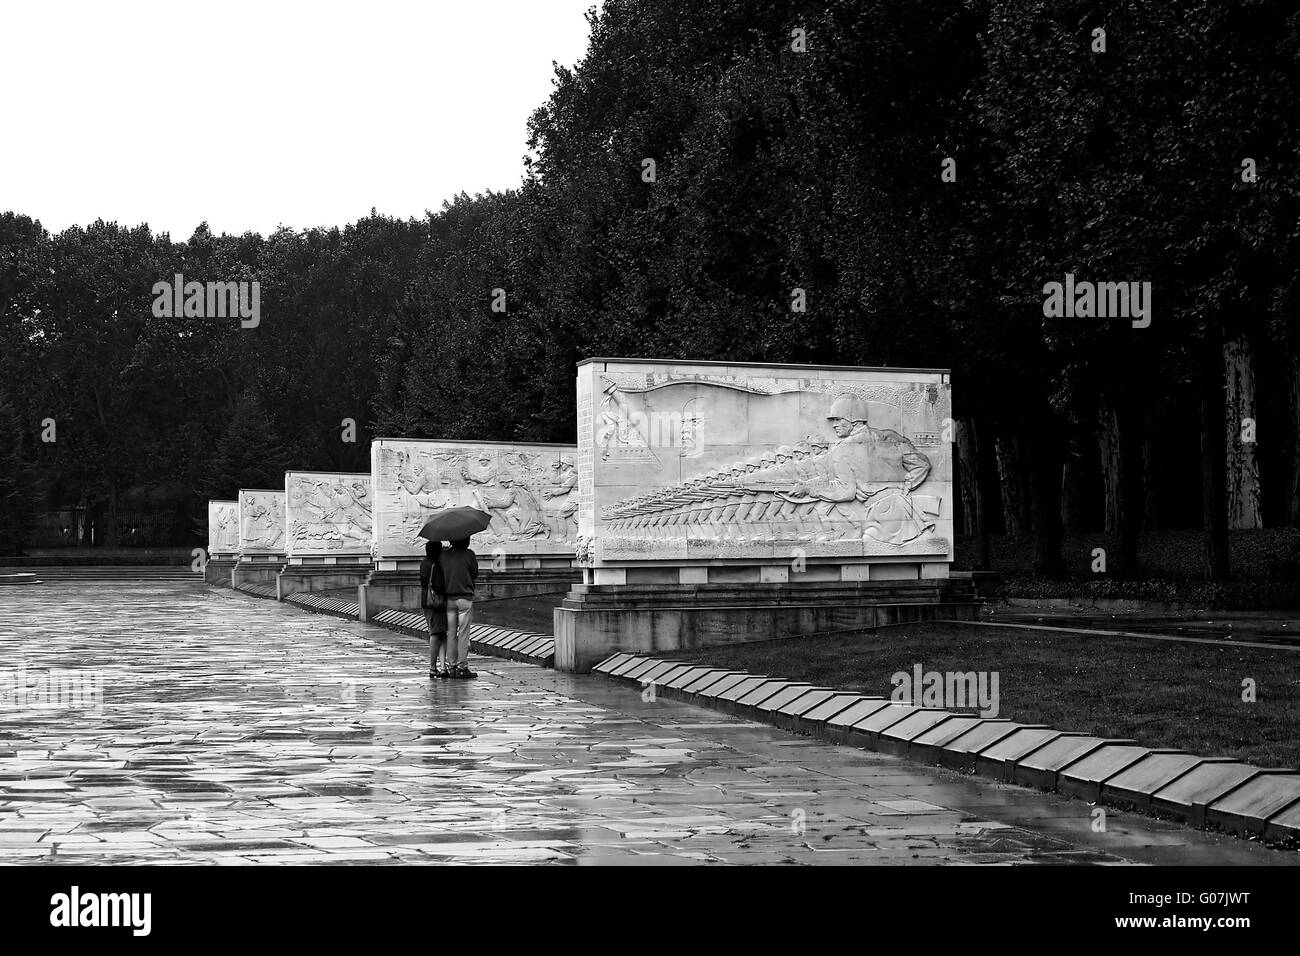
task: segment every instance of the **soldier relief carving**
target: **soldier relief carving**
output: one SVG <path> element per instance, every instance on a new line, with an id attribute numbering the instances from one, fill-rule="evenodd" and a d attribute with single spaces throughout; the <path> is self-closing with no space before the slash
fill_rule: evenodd
<path id="1" fill-rule="evenodd" d="M 289 478 L 287 490 L 288 535 L 294 553 L 345 551 L 366 554 L 370 549 L 373 521 L 369 479 L 359 476 L 314 476 L 294 475 Z"/>
<path id="2" fill-rule="evenodd" d="M 866 400 L 847 392 L 829 400 L 826 435 L 814 435 L 606 507 L 601 514 L 604 530 L 629 537 L 651 539 L 683 538 L 743 542 L 832 542 L 869 540 L 900 547 L 934 530 L 941 504 L 939 497 L 916 493 L 930 476 L 932 461 L 899 431 L 871 426 Z"/>
<path id="3" fill-rule="evenodd" d="M 241 546 L 244 551 L 257 551 L 276 552 L 283 551 L 285 542 L 284 505 L 282 493 L 269 492 L 261 493 L 253 492 L 241 496 L 240 507 L 242 519 L 241 534 Z"/>
<path id="4" fill-rule="evenodd" d="M 491 544 L 527 542 L 549 542 L 564 550 L 576 544 L 578 526 L 577 471 L 572 454 L 523 450 L 422 448 L 410 446 L 381 448 L 381 471 L 388 477 L 383 488 L 384 534 L 402 539 L 409 548 L 423 546 L 417 532 L 427 519 L 443 507 L 475 507 L 492 515 L 488 529 L 474 536 L 476 542 Z"/>
<path id="5" fill-rule="evenodd" d="M 228 503 L 214 503 L 210 506 L 209 519 L 209 553 L 218 553 L 233 554 L 239 551 L 239 533 L 238 504 L 232 502 Z"/>

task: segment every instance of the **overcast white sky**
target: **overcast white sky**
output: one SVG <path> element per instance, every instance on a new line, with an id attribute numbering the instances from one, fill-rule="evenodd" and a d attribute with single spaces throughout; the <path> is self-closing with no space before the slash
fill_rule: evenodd
<path id="1" fill-rule="evenodd" d="M 204 219 L 216 233 L 343 225 L 376 210 L 402 218 L 421 215 L 456 194 L 517 186 L 522 178 L 527 116 L 550 95 L 553 60 L 571 67 L 584 53 L 589 30 L 582 13 L 599 0 L 260 0 L 158 0 L 69 0 L 54 2 L 3 0 L 0 4 L 0 208 L 31 215 L 52 231 L 102 218 L 129 226 L 142 222 L 181 241 Z"/>

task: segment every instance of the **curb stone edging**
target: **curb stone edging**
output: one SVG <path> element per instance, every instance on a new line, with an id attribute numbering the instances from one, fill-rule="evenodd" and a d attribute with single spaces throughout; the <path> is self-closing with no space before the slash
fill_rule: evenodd
<path id="1" fill-rule="evenodd" d="M 298 592 L 285 597 L 284 602 L 308 610 L 354 620 L 358 618 L 360 611 L 360 604 L 355 601 L 347 601 L 321 594 L 306 592 Z"/>
<path id="2" fill-rule="evenodd" d="M 487 624 L 471 624 L 471 649 L 479 653 L 549 668 L 554 666 L 555 643 L 552 637 L 543 634 Z M 360 610 L 358 602 L 307 592 L 295 592 L 281 602 L 307 611 L 326 614 L 356 621 Z M 427 640 L 428 634 L 424 615 L 419 612 L 383 608 L 368 623 L 414 637 Z M 275 588 L 268 586 L 251 585 L 237 590 L 258 597 L 275 598 Z"/>
<path id="3" fill-rule="evenodd" d="M 836 743 L 874 750 L 1099 803 L 1166 815 L 1196 826 L 1214 825 L 1232 834 L 1289 843 L 1300 841 L 1300 770 L 1261 769 L 1226 758 L 1202 757 L 1172 749 L 1145 747 L 1132 740 L 1108 738 L 905 703 L 744 672 L 620 652 L 596 664 L 591 672 L 641 688 L 652 686 L 656 694 Z"/>
<path id="4" fill-rule="evenodd" d="M 233 588 L 234 590 L 254 597 L 266 599 L 276 600 L 278 596 L 274 585 L 245 584 Z"/>
<path id="5" fill-rule="evenodd" d="M 546 635 L 493 625 L 473 624 L 470 629 L 472 649 L 485 654 L 546 667 L 554 667 L 555 641 Z M 425 640 L 428 634 L 424 615 L 420 612 L 386 609 L 371 617 L 369 623 Z"/>

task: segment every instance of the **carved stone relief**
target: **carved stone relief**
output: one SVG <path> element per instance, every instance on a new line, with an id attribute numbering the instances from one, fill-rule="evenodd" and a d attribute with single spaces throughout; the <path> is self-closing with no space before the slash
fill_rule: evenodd
<path id="1" fill-rule="evenodd" d="M 798 367 L 728 376 L 725 369 L 704 373 L 646 362 L 647 371 L 627 371 L 630 362 L 580 366 L 580 393 L 599 395 L 590 444 L 580 434 L 579 447 L 589 451 L 594 490 L 590 510 L 583 514 L 584 550 L 595 561 L 770 556 L 797 549 L 810 556 L 921 556 L 944 561 L 951 553 L 950 389 L 945 374 L 846 369 L 841 376 L 802 373 Z"/>
<path id="2" fill-rule="evenodd" d="M 417 535 L 424 522 L 442 508 L 464 506 L 477 508 L 492 515 L 488 529 L 474 536 L 475 547 L 506 554 L 572 554 L 577 538 L 578 480 L 573 446 L 485 444 L 383 439 L 372 443 L 372 475 L 375 481 L 375 554 L 384 558 L 423 555 L 425 541 Z"/>
<path id="3" fill-rule="evenodd" d="M 208 528 L 209 532 L 208 555 L 230 555 L 239 553 L 239 507 L 237 501 L 217 501 L 209 500 L 208 505 Z"/>
<path id="4" fill-rule="evenodd" d="M 288 552 L 289 557 L 345 555 L 364 555 L 370 553 L 373 530 L 371 476 L 367 474 L 290 473 L 286 474 L 286 511 Z"/>
<path id="5" fill-rule="evenodd" d="M 285 492 L 240 489 L 239 496 L 240 547 L 241 553 L 283 554 L 285 550 Z"/>

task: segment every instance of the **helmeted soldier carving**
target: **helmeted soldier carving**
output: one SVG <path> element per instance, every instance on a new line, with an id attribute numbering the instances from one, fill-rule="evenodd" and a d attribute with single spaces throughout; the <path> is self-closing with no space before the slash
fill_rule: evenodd
<path id="1" fill-rule="evenodd" d="M 578 525 L 578 505 L 577 496 L 574 492 L 579 482 L 577 470 L 572 459 L 566 456 L 560 456 L 550 467 L 555 472 L 550 485 L 541 492 L 547 511 L 556 527 L 558 537 L 576 536 Z"/>
<path id="2" fill-rule="evenodd" d="M 480 508 L 493 516 L 488 530 L 488 540 L 519 540 L 550 536 L 550 529 L 543 520 L 540 506 L 525 482 L 523 463 L 508 456 L 499 461 L 487 453 L 467 455 L 460 472 L 467 486 L 478 499 Z"/>
<path id="3" fill-rule="evenodd" d="M 911 492 L 928 479 L 932 462 L 898 431 L 870 427 L 866 400 L 846 393 L 832 402 L 827 417 L 835 436 L 833 443 L 811 435 L 791 446 L 780 446 L 758 458 L 721 465 L 673 485 L 657 488 L 606 507 L 602 514 L 610 529 L 635 537 L 654 538 L 683 536 L 692 539 L 831 541 L 867 538 L 893 545 L 903 545 L 935 527 L 933 519 L 918 504 L 931 499 L 913 498 Z"/>
<path id="4" fill-rule="evenodd" d="M 872 428 L 868 423 L 867 403 L 858 396 L 846 394 L 835 398 L 827 415 L 837 439 L 826 452 L 820 474 L 794 487 L 790 499 L 816 499 L 827 504 L 820 509 L 823 522 L 861 524 L 864 535 L 885 543 L 902 544 L 915 539 L 935 525 L 918 510 L 909 493 L 926 480 L 932 467 L 929 458 L 916 450 L 910 440 L 894 430 Z"/>

